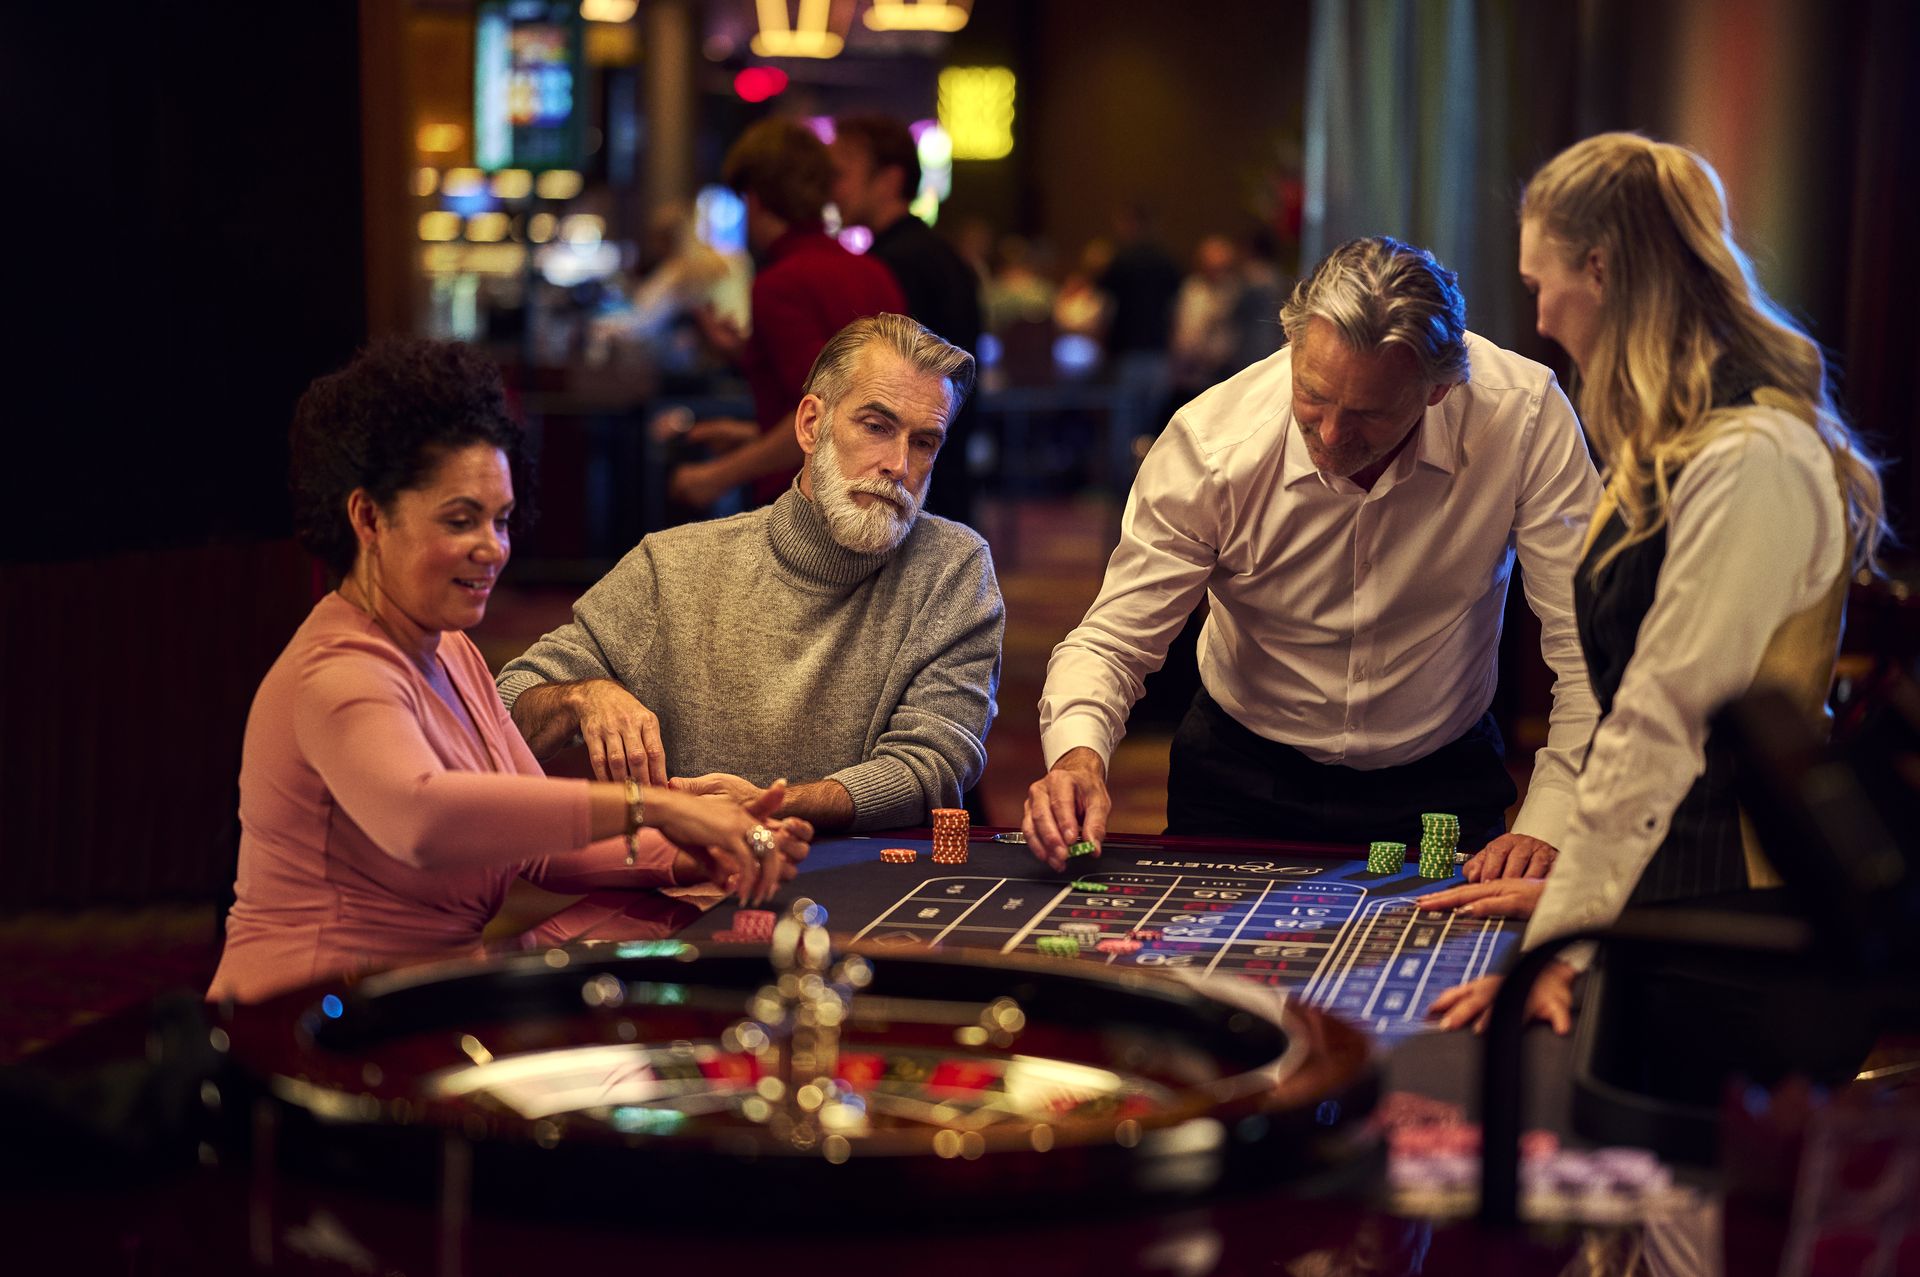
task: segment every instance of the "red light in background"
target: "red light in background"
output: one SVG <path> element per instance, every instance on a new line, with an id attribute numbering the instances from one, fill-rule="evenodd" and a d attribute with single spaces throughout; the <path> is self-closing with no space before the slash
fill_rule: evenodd
<path id="1" fill-rule="evenodd" d="M 788 85 L 789 78 L 785 72 L 775 67 L 763 66 L 751 66 L 740 71 L 734 78 L 733 85 L 737 96 L 750 103 L 758 103 L 766 101 L 784 91 Z"/>

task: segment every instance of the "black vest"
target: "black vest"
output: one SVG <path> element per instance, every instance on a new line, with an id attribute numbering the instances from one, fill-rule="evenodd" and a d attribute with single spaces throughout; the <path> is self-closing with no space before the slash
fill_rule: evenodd
<path id="1" fill-rule="evenodd" d="M 1641 875 L 1628 903 L 1645 904 L 1742 890 L 1750 887 L 1736 796 L 1737 763 L 1730 748 L 1709 732 L 1705 745 L 1705 769 L 1676 809 L 1667 835 Z M 1575 573 L 1574 602 L 1577 627 L 1591 685 L 1604 720 L 1611 711 L 1620 683 L 1634 652 L 1639 630 L 1652 605 L 1667 546 L 1666 528 L 1620 552 L 1595 578 L 1591 565 L 1626 534 L 1625 522 L 1616 508 L 1593 541 Z M 1744 386 L 1718 399 L 1716 406 L 1729 407 L 1752 401 L 1751 387 Z"/>

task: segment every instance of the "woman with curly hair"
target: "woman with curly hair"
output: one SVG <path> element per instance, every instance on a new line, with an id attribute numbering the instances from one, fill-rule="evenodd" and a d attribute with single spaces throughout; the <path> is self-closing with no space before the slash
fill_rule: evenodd
<path id="1" fill-rule="evenodd" d="M 1575 581 L 1575 611 L 1592 687 L 1602 709 L 1556 861 L 1546 878 L 1501 878 L 1501 865 L 1468 865 L 1473 884 L 1425 898 L 1426 905 L 1531 916 L 1526 945 L 1610 922 L 1626 906 L 1674 902 L 1747 911 L 1780 908 L 1779 880 L 1744 828 L 1736 800 L 1736 759 L 1709 727 L 1714 711 L 1757 685 L 1785 689 L 1812 719 L 1824 721 L 1850 576 L 1873 561 L 1885 524 L 1877 466 L 1835 408 L 1823 352 L 1765 293 L 1734 237 L 1720 179 L 1699 154 L 1627 132 L 1589 137 L 1555 157 L 1530 180 L 1521 203 L 1520 276 L 1537 300 L 1539 332 L 1564 346 L 1579 370 L 1578 406 L 1607 483 Z M 1532 993 L 1534 1012 L 1566 1031 L 1573 967 L 1554 963 Z M 1482 1021 L 1497 978 L 1443 993 L 1434 1010 L 1447 1026 Z M 1670 985 L 1677 1001 L 1705 995 Z"/>
<path id="2" fill-rule="evenodd" d="M 743 901 L 771 894 L 805 854 L 812 830 L 804 821 L 767 819 L 782 798 L 777 785 L 752 806 L 658 788 L 545 777 L 500 703 L 480 653 L 463 632 L 479 622 L 508 555 L 521 431 L 508 415 L 498 369 L 460 345 L 405 338 L 375 343 L 342 371 L 316 380 L 299 402 L 290 438 L 297 535 L 336 580 L 267 674 L 252 705 L 242 748 L 239 869 L 224 951 L 208 997 L 254 1001 L 325 977 L 422 960 L 479 955 L 482 931 L 517 876 L 559 893 L 717 881 L 736 885 Z M 674 902 L 660 898 L 659 931 Z"/>

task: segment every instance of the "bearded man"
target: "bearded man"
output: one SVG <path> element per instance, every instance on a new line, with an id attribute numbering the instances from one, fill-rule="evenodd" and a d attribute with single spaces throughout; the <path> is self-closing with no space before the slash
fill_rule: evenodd
<path id="1" fill-rule="evenodd" d="M 984 769 L 986 737 L 996 710 L 1004 610 L 988 547 L 973 530 L 922 511 L 928 480 L 952 418 L 974 382 L 972 357 L 900 314 L 858 319 L 829 340 L 814 363 L 794 416 L 794 431 L 807 460 L 792 486 L 768 508 L 650 535 L 576 603 L 572 619 L 503 668 L 497 685 L 514 721 L 538 757 L 582 739 L 595 776 L 750 797 L 779 777 L 790 781 L 782 814 L 803 817 L 822 830 L 866 830 L 925 824 L 931 808 L 956 806 Z"/>

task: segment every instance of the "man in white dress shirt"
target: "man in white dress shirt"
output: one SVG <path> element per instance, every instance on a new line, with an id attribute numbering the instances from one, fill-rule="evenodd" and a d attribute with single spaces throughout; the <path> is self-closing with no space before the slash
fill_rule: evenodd
<path id="1" fill-rule="evenodd" d="M 1109 804 L 1105 768 L 1131 708 L 1204 591 L 1211 608 L 1199 642 L 1200 692 L 1174 740 L 1169 775 L 1169 832 L 1357 843 L 1386 838 L 1417 844 L 1422 810 L 1458 813 L 1464 850 L 1486 849 L 1478 875 L 1545 873 L 1570 806 L 1573 779 L 1597 717 L 1575 630 L 1570 586 L 1600 486 L 1572 408 L 1549 370 L 1468 333 L 1455 277 L 1424 250 L 1381 236 L 1341 245 L 1299 285 L 1280 314 L 1289 345 L 1196 398 L 1176 413 L 1138 472 L 1101 592 L 1084 619 L 1054 651 L 1039 709 L 1047 774 L 1031 785 L 1022 826 L 1035 855 L 1060 870 L 1070 842 L 1103 839 Z M 1516 795 L 1490 712 L 1507 587 L 1517 557 L 1554 681 L 1547 744 L 1538 752 L 1527 798 L 1509 834 L 1503 817 Z"/>

